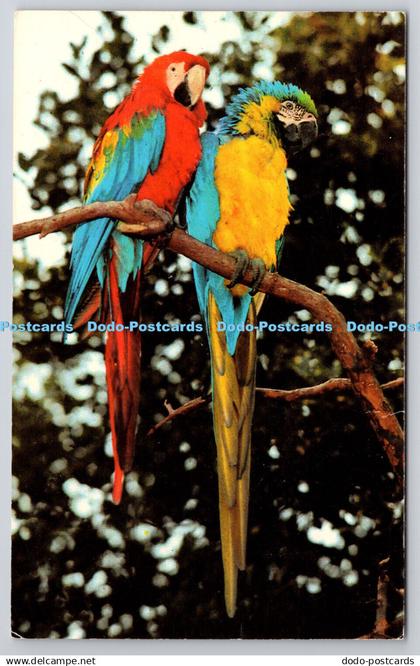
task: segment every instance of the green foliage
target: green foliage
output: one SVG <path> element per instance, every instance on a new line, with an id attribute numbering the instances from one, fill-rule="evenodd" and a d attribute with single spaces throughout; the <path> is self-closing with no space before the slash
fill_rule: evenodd
<path id="1" fill-rule="evenodd" d="M 143 348 L 143 394 L 138 452 L 121 507 L 110 503 L 111 464 L 101 337 L 62 345 L 59 334 L 24 333 L 15 336 L 14 476 L 15 524 L 13 567 L 13 629 L 25 637 L 309 638 L 362 636 L 373 629 L 379 561 L 391 556 L 388 619 L 394 623 L 391 634 L 398 635 L 402 560 L 401 507 L 395 500 L 392 473 L 359 405 L 350 394 L 324 396 L 304 403 L 278 403 L 257 398 L 254 424 L 248 567 L 240 582 L 237 618 L 228 621 L 224 611 L 218 525 L 215 456 L 210 409 L 203 408 L 160 429 L 155 439 L 146 436 L 147 429 L 165 414 L 165 399 L 174 407 L 209 390 L 208 348 L 204 336 L 145 334 Z M 209 127 L 215 126 L 225 104 L 238 89 L 270 74 L 310 91 L 320 115 L 320 136 L 315 146 L 289 161 L 290 188 L 294 210 L 280 263 L 283 274 L 316 289 L 322 288 L 349 319 L 364 322 L 404 318 L 403 265 L 404 243 L 404 19 L 396 13 L 298 13 L 280 26 L 271 12 L 227 13 L 232 26 L 241 26 L 241 40 L 225 42 L 206 55 L 212 68 L 208 91 Z M 64 103 L 56 91 L 43 91 L 36 124 L 45 131 L 49 147 L 18 158 L 21 169 L 35 177 L 30 191 L 34 209 L 76 204 L 93 140 L 111 109 L 128 91 L 146 59 L 133 56 L 134 37 L 126 31 L 123 15 L 106 12 L 104 44 L 89 58 L 85 55 L 87 41 L 71 45 L 72 60 L 63 66 L 78 83 L 78 95 Z M 258 385 L 285 388 L 305 386 L 342 374 L 325 335 L 266 334 L 259 339 Z M 25 240 L 16 264 L 15 320 L 60 321 L 68 276 L 67 265 L 44 266 L 30 257 Z M 144 288 L 144 321 L 199 319 L 189 262 L 163 251 Z M 374 367 L 381 382 L 399 375 L 403 366 L 403 341 L 401 333 L 373 335 L 379 349 Z M 260 317 L 269 321 L 304 321 L 308 314 L 267 298 Z M 171 28 L 165 24 L 153 38 L 151 57 L 170 48 Z M 184 12 L 186 44 L 206 20 L 200 12 Z M 397 414 L 403 409 L 401 395 L 389 394 Z"/>

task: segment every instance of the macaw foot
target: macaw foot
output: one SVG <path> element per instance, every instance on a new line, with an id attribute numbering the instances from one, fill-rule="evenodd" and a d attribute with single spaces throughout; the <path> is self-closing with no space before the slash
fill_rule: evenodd
<path id="1" fill-rule="evenodd" d="M 261 284 L 264 278 L 266 271 L 265 264 L 263 260 L 259 258 L 255 258 L 250 261 L 250 267 L 253 273 L 253 281 L 251 286 L 250 295 L 253 296 L 258 293 Z"/>
<path id="2" fill-rule="evenodd" d="M 246 251 L 241 249 L 231 252 L 229 252 L 229 256 L 232 256 L 236 261 L 234 271 L 230 283 L 226 285 L 229 289 L 231 289 L 236 286 L 246 272 L 250 263 L 250 259 Z"/>
<path id="3" fill-rule="evenodd" d="M 265 264 L 261 258 L 250 259 L 246 251 L 240 249 L 228 254 L 237 260 L 231 281 L 227 286 L 230 289 L 236 286 L 244 276 L 248 269 L 252 270 L 253 280 L 249 294 L 253 297 L 258 291 L 266 271 Z"/>
<path id="4" fill-rule="evenodd" d="M 174 221 L 171 215 L 166 210 L 158 208 L 152 201 L 146 200 L 137 200 L 134 204 L 134 208 L 151 217 L 149 224 L 157 219 L 161 224 L 164 223 L 164 228 L 157 233 L 153 234 L 148 239 L 151 245 L 160 248 L 164 248 L 168 242 L 175 227 Z"/>
<path id="5" fill-rule="evenodd" d="M 128 197 L 120 204 L 123 208 L 123 213 L 122 218 L 117 224 L 117 230 L 123 233 L 131 235 L 138 235 L 152 243 L 155 242 L 164 246 L 173 230 L 175 225 L 171 215 L 168 211 L 158 207 L 155 203 L 147 199 L 141 200 L 136 199 L 137 195 L 133 194 Z"/>
<path id="6" fill-rule="evenodd" d="M 166 227 L 164 231 L 151 238 L 149 242 L 156 247 L 160 248 L 164 248 L 167 244 L 171 237 L 173 231 L 175 227 L 174 221 L 172 219 L 166 223 Z"/>

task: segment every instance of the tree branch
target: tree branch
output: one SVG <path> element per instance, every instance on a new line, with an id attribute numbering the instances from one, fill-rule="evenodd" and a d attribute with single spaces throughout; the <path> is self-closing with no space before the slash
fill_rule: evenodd
<path id="1" fill-rule="evenodd" d="M 164 232 L 172 223 L 170 213 L 158 207 L 150 200 L 136 201 L 135 193 L 122 201 L 95 202 L 65 211 L 46 218 L 37 219 L 13 225 L 13 240 L 19 240 L 32 235 L 39 234 L 41 238 L 51 233 L 88 221 L 104 217 L 114 218 L 120 220 L 119 230 L 125 233 L 134 233 L 146 237 L 156 236 Z"/>
<path id="2" fill-rule="evenodd" d="M 191 412 L 200 407 L 210 403 L 211 401 L 211 396 L 209 395 L 205 397 L 198 397 L 191 400 L 177 408 L 168 410 L 168 415 L 150 428 L 146 434 L 149 436 L 153 435 L 153 434 L 167 423 L 179 416 L 185 415 L 190 412 Z"/>
<path id="3" fill-rule="evenodd" d="M 289 390 L 274 389 L 268 388 L 258 388 L 255 390 L 267 398 L 278 399 L 284 400 L 289 402 L 299 400 L 313 398 L 328 392 L 344 392 L 352 389 L 352 384 L 349 378 L 331 378 L 325 382 L 312 386 Z M 401 377 L 381 385 L 382 390 L 394 389 L 403 385 L 405 379 Z"/>
<path id="4" fill-rule="evenodd" d="M 389 624 L 387 619 L 388 601 L 388 597 L 389 575 L 386 567 L 389 565 L 390 558 L 389 557 L 379 562 L 379 572 L 377 590 L 377 601 L 376 618 L 374 631 L 379 636 L 386 636 L 387 631 Z"/>
<path id="5" fill-rule="evenodd" d="M 367 640 L 372 639 L 383 639 L 404 638 L 403 623 L 403 613 L 399 613 L 392 622 L 388 620 L 389 591 L 391 587 L 390 575 L 388 570 L 390 562 L 390 556 L 379 562 L 379 572 L 377 585 L 376 608 L 375 623 L 372 631 L 364 635 L 359 637 L 359 639 Z M 398 590 L 392 587 L 393 591 L 398 593 L 404 597 L 404 589 Z"/>
<path id="6" fill-rule="evenodd" d="M 344 392 L 352 389 L 352 385 L 350 380 L 345 378 L 332 378 L 317 385 L 288 390 L 257 387 L 256 392 L 266 398 L 282 400 L 290 402 L 314 398 L 329 392 Z M 201 396 L 193 399 L 176 408 L 169 408 L 165 401 L 165 405 L 168 410 L 168 414 L 160 421 L 148 430 L 147 436 L 151 436 L 158 430 L 166 424 L 179 416 L 183 416 L 211 402 L 211 394 L 205 397 Z M 404 384 L 404 378 L 401 377 L 381 385 L 382 390 L 389 390 L 398 388 Z"/>
<path id="7" fill-rule="evenodd" d="M 327 333 L 334 351 L 350 381 L 354 392 L 360 398 L 362 406 L 379 440 L 400 483 L 402 479 L 404 460 L 404 445 L 402 429 L 372 370 L 372 348 L 363 350 L 347 327 L 344 317 L 324 295 L 275 273 L 266 273 L 258 290 L 308 310 L 316 320 L 332 324 L 332 331 Z M 100 217 L 108 217 L 123 221 L 118 228 L 125 233 L 132 233 L 142 237 L 149 237 L 166 232 L 171 225 L 169 214 L 148 201 L 135 202 L 135 194 L 120 202 L 96 202 L 43 219 L 14 225 L 14 240 L 38 233 L 42 236 L 69 226 Z M 177 227 L 172 233 L 167 244 L 168 249 L 183 255 L 228 279 L 232 278 L 236 260 L 193 238 Z M 252 271 L 248 270 L 241 282 L 251 287 L 254 278 Z"/>

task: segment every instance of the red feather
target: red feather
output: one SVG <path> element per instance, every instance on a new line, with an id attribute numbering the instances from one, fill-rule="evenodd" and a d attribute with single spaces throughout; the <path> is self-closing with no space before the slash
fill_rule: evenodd
<path id="1" fill-rule="evenodd" d="M 121 500 L 124 477 L 125 473 L 131 470 L 134 456 L 140 399 L 141 359 L 141 331 L 122 330 L 107 334 L 105 350 L 105 357 L 109 410 L 115 471 L 114 476 L 113 500 L 117 505 Z M 140 292 L 142 276 L 140 271 L 124 295 L 119 290 L 115 256 L 110 261 L 107 289 L 109 294 L 109 310 L 107 319 L 118 324 L 126 324 L 129 320 L 140 321 Z M 148 243 L 144 249 L 144 262 L 148 262 L 148 258 L 155 248 Z"/>
<path id="2" fill-rule="evenodd" d="M 137 194 L 137 200 L 149 199 L 173 215 L 182 189 L 188 184 L 201 158 L 201 146 L 199 138 L 199 129 L 207 117 L 203 100 L 199 100 L 192 109 L 186 108 L 175 100 L 166 85 L 166 70 L 170 64 L 184 62 L 186 71 L 195 65 L 202 65 L 209 74 L 209 65 L 204 58 L 181 51 L 158 58 L 144 70 L 132 90 L 105 123 L 94 147 L 94 153 L 99 150 L 103 138 L 106 132 L 117 127 L 130 127 L 133 115 L 137 113 L 146 116 L 159 109 L 165 117 L 165 141 L 158 167 L 153 174 L 149 172 L 142 183 Z M 121 500 L 124 476 L 132 467 L 135 445 L 140 400 L 141 332 L 124 330 L 107 333 L 105 358 L 110 419 L 115 472 L 114 477 L 113 500 L 118 504 Z M 143 252 L 143 268 L 128 285 L 124 293 L 119 290 L 116 255 L 114 251 L 109 262 L 108 274 L 101 294 L 93 292 L 76 319 L 76 326 L 82 326 L 98 312 L 102 322 L 126 325 L 130 320 L 140 321 L 140 288 L 144 272 L 153 262 L 156 256 L 156 248 L 145 242 Z"/>
<path id="3" fill-rule="evenodd" d="M 107 334 L 105 353 L 105 359 L 108 393 L 109 410 L 112 438 L 115 471 L 113 497 L 115 503 L 119 503 L 122 495 L 122 486 L 125 472 L 131 469 L 134 452 L 140 394 L 141 335 L 137 330 L 132 332 L 123 330 Z M 116 324 L 124 324 L 124 318 L 121 311 L 119 297 L 118 279 L 112 259 L 109 274 L 109 283 L 112 318 Z M 132 317 L 134 321 L 139 316 L 140 294 L 140 275 L 139 273 L 132 291 L 134 298 Z"/>
<path id="4" fill-rule="evenodd" d="M 202 65 L 209 74 L 209 64 L 204 58 L 181 51 L 158 58 L 144 70 L 131 92 L 108 119 L 103 126 L 99 140 L 105 132 L 118 126 L 128 126 L 135 113 L 147 115 L 154 110 L 162 110 L 165 116 L 165 141 L 160 162 L 156 171 L 147 175 L 137 193 L 137 199 L 150 199 L 157 205 L 173 213 L 181 190 L 187 185 L 201 158 L 201 145 L 198 131 L 208 116 L 203 102 L 201 98 L 192 110 L 183 106 L 174 100 L 166 85 L 166 69 L 172 62 L 184 62 L 187 69 L 195 65 Z"/>

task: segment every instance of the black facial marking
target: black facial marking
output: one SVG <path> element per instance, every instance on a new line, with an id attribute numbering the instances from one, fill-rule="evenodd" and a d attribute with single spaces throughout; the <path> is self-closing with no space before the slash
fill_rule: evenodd
<path id="1" fill-rule="evenodd" d="M 273 122 L 276 134 L 280 138 L 282 145 L 286 148 L 290 147 L 299 142 L 299 135 L 297 129 L 297 125 L 293 124 L 289 124 L 287 125 L 278 118 L 277 114 L 273 114 Z"/>
<path id="2" fill-rule="evenodd" d="M 283 147 L 288 154 L 295 154 L 308 145 L 317 137 L 317 123 L 314 121 L 308 121 L 297 123 L 299 124 L 293 123 L 286 124 L 281 121 L 276 114 L 273 114 L 273 124 L 276 135 L 280 138 Z"/>
<path id="3" fill-rule="evenodd" d="M 318 129 L 316 121 L 307 121 L 299 124 L 299 132 L 301 140 L 302 146 L 304 148 L 315 140 L 318 134 Z"/>
<path id="4" fill-rule="evenodd" d="M 182 81 L 177 87 L 174 92 L 174 99 L 183 105 L 183 106 L 188 107 L 191 105 L 191 98 L 186 81 Z"/>

